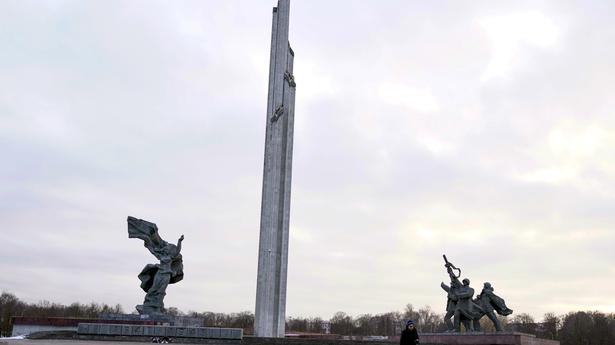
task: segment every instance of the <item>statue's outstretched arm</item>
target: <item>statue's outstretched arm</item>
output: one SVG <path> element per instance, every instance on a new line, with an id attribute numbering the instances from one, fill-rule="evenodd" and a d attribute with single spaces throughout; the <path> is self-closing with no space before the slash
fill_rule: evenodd
<path id="1" fill-rule="evenodd" d="M 472 288 L 469 288 L 465 289 L 461 289 L 458 293 L 459 298 L 470 298 L 474 295 L 474 291 Z"/>
<path id="2" fill-rule="evenodd" d="M 443 282 L 441 284 L 441 288 L 447 292 L 449 292 L 450 291 L 450 287 Z"/>

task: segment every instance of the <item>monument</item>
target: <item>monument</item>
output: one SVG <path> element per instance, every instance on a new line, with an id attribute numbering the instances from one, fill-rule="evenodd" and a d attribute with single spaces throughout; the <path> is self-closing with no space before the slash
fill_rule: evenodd
<path id="1" fill-rule="evenodd" d="M 494 344 L 505 345 L 560 345 L 560 341 L 539 338 L 532 334 L 504 331 L 495 314 L 506 316 L 514 312 L 506 306 L 505 301 L 494 293 L 494 289 L 489 282 L 485 282 L 481 293 L 474 298 L 474 289 L 470 287 L 470 280 L 466 278 L 460 281 L 461 271 L 443 255 L 447 272 L 450 278 L 450 285 L 441 282 L 441 288 L 447 292 L 447 299 L 446 314 L 444 318 L 448 330 L 444 333 L 421 333 L 421 343 L 436 345 L 490 345 Z M 485 332 L 481 330 L 480 319 L 486 315 L 493 322 L 496 332 Z M 461 324 L 463 324 L 466 332 L 461 332 Z"/>
<path id="2" fill-rule="evenodd" d="M 147 264 L 138 276 L 141 281 L 141 287 L 146 293 L 145 299 L 142 305 L 137 305 L 136 308 L 140 315 L 162 315 L 164 311 L 164 305 L 163 300 L 166 294 L 166 289 L 168 285 L 181 281 L 183 278 L 183 267 L 181 251 L 181 244 L 184 238 L 183 234 L 178 240 L 177 245 L 171 244 L 165 241 L 159 236 L 156 224 L 129 216 L 127 220 L 129 238 L 138 238 L 144 240 L 144 246 L 161 262 L 158 264 Z"/>
<path id="3" fill-rule="evenodd" d="M 192 343 L 240 344 L 243 337 L 243 328 L 202 327 L 204 319 L 170 315 L 165 313 L 163 300 L 166 294 L 166 287 L 183 279 L 183 265 L 181 251 L 184 235 L 180 236 L 176 245 L 166 242 L 160 237 L 156 224 L 129 216 L 127 220 L 129 238 L 138 238 L 144 241 L 144 246 L 161 262 L 157 264 L 147 264 L 138 276 L 141 281 L 141 287 L 146 293 L 145 299 L 142 305 L 135 306 L 140 315 L 126 314 L 108 314 L 102 318 L 89 320 L 85 319 L 74 320 L 72 324 L 77 323 L 75 330 L 66 334 L 49 336 L 61 339 L 100 340 L 106 341 L 169 342 L 174 339 L 181 343 L 185 342 Z"/>
<path id="4" fill-rule="evenodd" d="M 294 54 L 289 44 L 289 12 L 290 0 L 279 0 L 273 11 L 266 127 L 260 232 L 254 333 L 259 337 L 285 337 L 285 316 L 290 204 L 295 94 L 295 83 L 293 75 L 293 62 Z"/>
<path id="5" fill-rule="evenodd" d="M 484 282 L 484 287 L 480 294 L 473 300 L 474 290 L 470 286 L 470 280 L 466 278 L 460 282 L 461 270 L 448 261 L 446 255 L 443 255 L 447 272 L 451 280 L 450 286 L 442 282 L 440 287 L 447 292 L 447 302 L 446 313 L 444 320 L 447 326 L 449 332 L 460 332 L 462 323 L 467 332 L 481 332 L 480 319 L 486 315 L 492 321 L 497 332 L 503 332 L 501 325 L 494 312 L 504 316 L 510 315 L 514 312 L 506 306 L 505 301 L 494 293 L 494 289 L 489 282 Z M 450 321 L 454 317 L 454 323 Z"/>

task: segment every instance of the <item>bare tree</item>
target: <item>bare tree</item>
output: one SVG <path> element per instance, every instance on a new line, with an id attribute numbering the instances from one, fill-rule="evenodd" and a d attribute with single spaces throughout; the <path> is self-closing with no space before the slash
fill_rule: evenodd
<path id="1" fill-rule="evenodd" d="M 352 335 L 353 333 L 353 321 L 352 317 L 347 314 L 340 311 L 335 313 L 333 317 L 329 320 L 331 325 L 331 332 L 335 334 Z"/>
<path id="2" fill-rule="evenodd" d="M 543 333 L 543 338 L 554 339 L 558 339 L 558 331 L 561 325 L 561 320 L 558 316 L 553 313 L 545 313 L 543 317 L 542 327 Z"/>

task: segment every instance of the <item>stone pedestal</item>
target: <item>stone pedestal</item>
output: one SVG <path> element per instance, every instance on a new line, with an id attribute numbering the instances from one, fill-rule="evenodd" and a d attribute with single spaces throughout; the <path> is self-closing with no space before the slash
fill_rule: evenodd
<path id="1" fill-rule="evenodd" d="M 534 335 L 516 332 L 508 332 L 488 333 L 475 332 L 471 333 L 425 333 L 419 334 L 421 343 L 433 345 L 439 344 L 444 345 L 559 345 L 560 341 L 537 338 Z"/>
<path id="2" fill-rule="evenodd" d="M 147 323 L 155 325 L 180 326 L 183 327 L 201 327 L 204 323 L 204 319 L 198 317 L 176 316 L 165 314 L 156 314 L 152 315 L 142 314 L 141 315 L 129 314 L 102 313 L 99 317 L 99 321 L 95 323 L 133 323 L 138 324 Z"/>
<path id="3" fill-rule="evenodd" d="M 111 336 L 134 337 L 159 337 L 182 338 L 219 339 L 240 340 L 243 338 L 243 329 L 207 327 L 183 327 L 173 326 L 151 325 L 112 324 L 89 323 L 79 323 L 77 333 L 80 336 Z"/>
<path id="4" fill-rule="evenodd" d="M 75 318 L 53 317 L 48 318 L 28 317 L 11 317 L 11 324 L 13 325 L 12 336 L 28 335 L 39 332 L 75 331 L 77 331 L 78 325 L 81 323 L 87 323 L 91 324 L 102 323 L 127 324 L 144 325 L 151 325 L 162 324 L 153 320 L 140 318 L 137 314 L 137 318 L 128 320 L 124 319 L 117 319 L 113 320 L 101 319 Z"/>

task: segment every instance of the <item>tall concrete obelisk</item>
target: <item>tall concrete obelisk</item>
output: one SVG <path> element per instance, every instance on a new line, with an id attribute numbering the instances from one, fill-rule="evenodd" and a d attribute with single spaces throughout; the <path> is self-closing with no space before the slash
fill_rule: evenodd
<path id="1" fill-rule="evenodd" d="M 255 335 L 259 337 L 285 337 L 285 318 L 289 224 L 294 117 L 295 84 L 292 72 L 294 54 L 288 42 L 289 30 L 289 0 L 279 0 L 277 7 L 273 8 L 273 16 L 266 130 L 259 250 L 255 320 Z"/>

